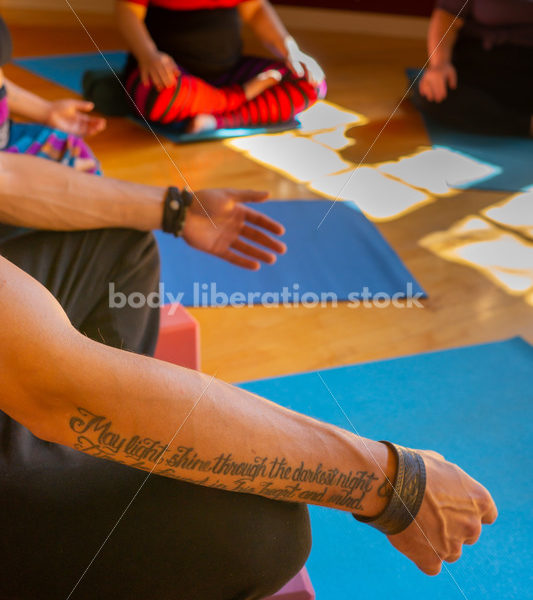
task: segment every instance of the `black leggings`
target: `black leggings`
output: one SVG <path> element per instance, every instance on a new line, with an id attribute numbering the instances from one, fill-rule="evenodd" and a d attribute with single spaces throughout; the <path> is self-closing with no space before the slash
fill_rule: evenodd
<path id="1" fill-rule="evenodd" d="M 73 588 L 72 600 L 114 599 L 119 600 L 254 600 L 273 594 L 302 568 L 310 551 L 310 531 L 307 506 L 216 490 L 155 476 L 149 478 L 83 578 L 76 584 L 148 474 L 37 439 L 25 428 L 0 411 L 0 600 L 65 600 Z M 158 313 L 152 309 L 109 309 L 107 300 L 108 282 L 116 281 L 116 291 L 155 291 L 159 278 L 158 253 L 152 235 L 125 230 L 106 230 L 67 234 L 38 232 L 0 243 L 0 253 L 47 285 L 60 301 L 74 324 L 92 338 L 148 355 L 156 346 Z"/>
<path id="2" fill-rule="evenodd" d="M 452 61 L 457 71 L 458 85 L 456 90 L 449 90 L 446 99 L 439 103 L 429 101 L 420 94 L 417 84 L 413 89 L 412 100 L 419 109 L 436 120 L 453 128 L 476 133 L 500 135 L 530 136 L 531 119 L 533 114 L 533 47 L 526 47 L 511 45 L 499 45 L 487 50 L 483 48 L 482 42 L 474 38 L 460 37 L 455 46 Z"/>

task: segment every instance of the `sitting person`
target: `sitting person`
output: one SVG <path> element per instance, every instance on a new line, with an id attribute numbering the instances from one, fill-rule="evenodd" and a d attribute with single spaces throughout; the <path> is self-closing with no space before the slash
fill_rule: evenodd
<path id="1" fill-rule="evenodd" d="M 383 532 L 394 547 L 414 561 L 422 571 L 433 576 L 441 570 L 442 562 L 459 560 L 463 545 L 476 543 L 483 525 L 492 523 L 498 514 L 488 491 L 459 468 L 434 452 L 409 450 L 392 444 L 373 441 L 282 407 L 211 376 L 107 346 L 78 333 L 50 292 L 8 261 L 0 257 L 0 381 L 0 531 L 0 598 L 22 600 L 39 600 L 111 598 L 121 600 L 156 598 L 160 600 L 258 600 L 275 592 L 304 566 L 311 544 L 307 503 L 346 511 Z M 78 293 L 91 296 L 91 264 L 80 268 L 87 285 Z"/>
<path id="2" fill-rule="evenodd" d="M 266 125 L 289 121 L 325 94 L 325 83 L 323 71 L 314 59 L 303 53 L 282 24 L 268 0 L 117 0 L 117 16 L 119 28 L 126 40 L 131 51 L 125 73 L 125 84 L 139 112 L 152 122 L 167 123 L 188 120 L 188 132 L 207 130 Z M 240 20 L 248 24 L 268 49 L 278 56 L 277 60 L 242 55 Z"/>
<path id="3" fill-rule="evenodd" d="M 90 173 L 100 172 L 98 162 L 82 137 L 94 135 L 104 129 L 106 125 L 105 119 L 86 114 L 93 109 L 92 103 L 74 99 L 48 101 L 22 88 L 5 78 L 0 69 L 0 151 L 15 153 L 27 153 L 56 161 Z M 0 43 L 1 65 L 6 64 L 11 58 L 11 38 L 5 22 L 0 16 Z M 10 120 L 10 113 L 14 113 L 35 123 L 21 123 Z"/>
<path id="4" fill-rule="evenodd" d="M 428 40 L 429 64 L 412 96 L 414 102 L 420 110 L 448 126 L 470 132 L 500 135 L 533 136 L 533 3 L 526 0 L 471 0 L 467 4 L 462 0 L 438 0 L 430 24 Z"/>

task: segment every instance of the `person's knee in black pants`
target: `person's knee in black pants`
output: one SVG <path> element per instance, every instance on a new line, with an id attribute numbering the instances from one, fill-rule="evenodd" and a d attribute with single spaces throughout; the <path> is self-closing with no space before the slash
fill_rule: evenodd
<path id="1" fill-rule="evenodd" d="M 126 229 L 103 229 L 92 231 L 60 232 L 44 231 L 27 231 L 0 244 L 0 253 L 40 282 L 55 296 L 76 328 L 89 337 L 105 344 L 141 354 L 153 355 L 157 341 L 159 325 L 159 307 L 145 300 L 158 291 L 160 270 L 157 244 L 152 234 Z"/>
<path id="2" fill-rule="evenodd" d="M 146 481 L 146 473 L 38 440 L 25 428 L 0 412 L 0 431 L 10 450 L 8 463 L 0 461 L 0 478 L 3 467 L 8 469 L 0 500 L 0 598 L 21 600 L 54 600 L 67 597 L 76 585 L 72 598 L 78 600 L 92 600 L 96 597 L 123 600 L 154 597 L 158 600 L 258 600 L 276 592 L 303 567 L 312 543 L 307 505 L 272 500 L 249 494 L 224 491 L 153 475 Z M 48 465 L 46 469 L 28 469 L 28 462 Z"/>

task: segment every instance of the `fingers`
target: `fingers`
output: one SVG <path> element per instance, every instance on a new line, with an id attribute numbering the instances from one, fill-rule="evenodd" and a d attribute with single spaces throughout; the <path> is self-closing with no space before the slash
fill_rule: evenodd
<path id="1" fill-rule="evenodd" d="M 449 68 L 448 77 L 448 84 L 451 89 L 456 89 L 457 87 L 457 72 L 454 67 Z"/>
<path id="2" fill-rule="evenodd" d="M 157 66 L 150 70 L 150 77 L 153 83 L 158 90 L 159 91 L 163 90 L 166 86 L 163 73 L 165 73 Z"/>
<path id="3" fill-rule="evenodd" d="M 77 110 L 84 112 L 89 112 L 93 110 L 94 108 L 94 103 L 87 101 L 78 100 L 74 100 L 75 106 Z"/>
<path id="4" fill-rule="evenodd" d="M 315 69 L 312 72 L 312 80 L 311 82 L 315 87 L 320 85 L 324 80 L 325 78 L 325 74 L 320 66 L 317 64 Z"/>
<path id="5" fill-rule="evenodd" d="M 158 63 L 152 64 L 148 70 L 149 78 L 152 82 L 155 87 L 160 91 L 168 87 L 167 84 L 166 73 L 165 69 L 161 65 L 159 61 Z"/>
<path id="6" fill-rule="evenodd" d="M 141 81 L 143 85 L 149 85 L 151 79 L 150 74 L 148 69 L 143 66 L 140 66 L 140 71 Z M 155 86 L 155 81 L 152 80 L 154 84 Z"/>
<path id="7" fill-rule="evenodd" d="M 419 88 L 420 93 L 430 101 L 439 103 L 445 99 L 447 95 L 446 83 L 447 79 L 440 73 L 428 71 L 424 75 L 420 81 Z"/>
<path id="8" fill-rule="evenodd" d="M 225 253 L 221 255 L 223 259 L 230 263 L 245 269 L 256 271 L 260 269 L 260 263 L 256 261 L 247 258 L 228 249 Z"/>
<path id="9" fill-rule="evenodd" d="M 442 561 L 433 552 L 433 556 L 422 560 L 415 560 L 413 561 L 420 570 L 427 575 L 432 576 L 436 576 L 441 572 L 442 568 Z"/>
<path id="10" fill-rule="evenodd" d="M 250 208 L 246 206 L 245 217 L 246 222 L 268 231 L 276 235 L 282 235 L 285 233 L 285 229 L 282 224 L 261 213 Z"/>
<path id="11" fill-rule="evenodd" d="M 263 246 L 279 254 L 284 254 L 286 251 L 286 245 L 280 241 L 274 238 L 257 229 L 245 225 L 241 231 L 241 236 L 247 239 Z"/>
<path id="12" fill-rule="evenodd" d="M 315 87 L 319 85 L 325 79 L 325 75 L 322 69 L 318 63 L 313 59 L 306 65 L 307 71 L 307 78 L 310 83 Z"/>
<path id="13" fill-rule="evenodd" d="M 165 87 L 169 87 L 173 86 L 176 82 L 176 74 L 177 76 L 176 68 L 173 61 L 169 61 L 165 60 L 161 65 L 160 70 L 160 75 Z"/>
<path id="14" fill-rule="evenodd" d="M 433 101 L 433 95 L 431 87 L 428 82 L 428 78 L 425 74 L 420 81 L 419 86 L 419 91 L 421 95 L 425 97 L 428 101 Z"/>
<path id="15" fill-rule="evenodd" d="M 82 114 L 78 114 L 75 120 L 73 120 L 71 128 L 70 127 L 71 133 L 81 136 L 93 135 L 102 130 L 105 126 L 106 121 L 103 119 Z"/>
<path id="16" fill-rule="evenodd" d="M 163 89 L 169 87 L 171 87 L 176 84 L 176 78 L 179 72 L 177 65 L 171 57 L 167 55 L 163 55 L 155 65 L 154 71 L 155 70 L 157 74 L 157 79 L 159 83 L 159 89 Z"/>
<path id="17" fill-rule="evenodd" d="M 467 545 L 473 545 L 478 541 L 482 531 L 482 527 L 480 522 L 476 523 L 478 524 L 473 524 L 470 529 L 465 532 L 465 538 L 463 543 Z"/>
<path id="18" fill-rule="evenodd" d="M 229 189 L 229 191 L 236 201 L 244 203 L 249 202 L 261 202 L 265 201 L 269 197 L 269 193 L 265 191 L 248 190 L 236 189 Z"/>
<path id="19" fill-rule="evenodd" d="M 297 61 L 290 61 L 288 65 L 290 69 L 296 77 L 301 78 L 305 77 L 305 71 L 303 66 L 300 61 L 295 60 Z"/>
<path id="20" fill-rule="evenodd" d="M 484 506 L 483 505 L 484 510 L 481 522 L 484 524 L 493 524 L 496 520 L 498 516 L 498 511 L 496 506 L 492 498 L 487 490 L 485 490 L 486 497 L 483 502 Z"/>
<path id="21" fill-rule="evenodd" d="M 107 122 L 105 118 L 97 117 L 90 117 L 89 119 L 87 135 L 92 136 L 104 130 L 107 126 Z"/>
<path id="22" fill-rule="evenodd" d="M 234 249 L 249 257 L 258 259 L 258 260 L 267 264 L 272 264 L 276 262 L 276 255 L 274 254 L 247 243 L 239 239 L 230 246 Z"/>
<path id="23" fill-rule="evenodd" d="M 438 77 L 433 78 L 433 94 L 435 102 L 440 103 L 445 98 L 447 93 L 446 88 L 446 79 L 443 77 L 438 76 Z"/>
<path id="24" fill-rule="evenodd" d="M 451 563 L 455 562 L 461 558 L 462 552 L 462 542 L 455 542 L 451 547 L 448 554 L 444 557 L 443 557 L 445 562 Z"/>

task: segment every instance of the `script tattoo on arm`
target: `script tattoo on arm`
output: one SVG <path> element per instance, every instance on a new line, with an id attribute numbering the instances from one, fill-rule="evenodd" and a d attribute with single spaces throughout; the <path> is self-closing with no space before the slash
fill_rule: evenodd
<path id="1" fill-rule="evenodd" d="M 364 511 L 363 500 L 374 490 L 379 479 L 374 472 L 363 470 L 345 472 L 333 467 L 326 467 L 321 463 L 309 465 L 302 461 L 297 464 L 289 464 L 286 458 L 278 456 L 255 456 L 252 460 L 242 461 L 235 458 L 232 452 L 222 452 L 210 457 L 200 456 L 193 446 L 178 445 L 174 448 L 160 440 L 140 435 L 124 436 L 114 427 L 112 421 L 83 408 L 79 408 L 69 421 L 70 428 L 76 435 L 75 449 L 96 457 L 112 460 L 116 462 L 195 484 L 236 492 L 256 494 L 273 499 L 327 505 L 355 512 Z M 377 494 L 381 496 L 393 493 L 386 481 L 377 488 Z"/>

